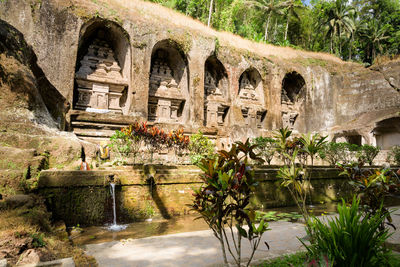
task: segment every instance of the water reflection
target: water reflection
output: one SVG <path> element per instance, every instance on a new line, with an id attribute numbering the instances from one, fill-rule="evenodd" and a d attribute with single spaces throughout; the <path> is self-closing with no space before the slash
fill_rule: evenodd
<path id="1" fill-rule="evenodd" d="M 107 226 L 95 226 L 84 228 L 82 233 L 71 237 L 74 244 L 81 245 L 99 243 L 114 241 L 131 238 L 133 239 L 170 234 L 203 230 L 209 229 L 207 225 L 202 219 L 194 220 L 199 216 L 188 215 L 187 216 L 175 217 L 171 219 L 160 219 L 158 220 L 154 219 L 149 222 L 136 222 L 127 225 L 126 229 L 117 232 L 108 230 Z"/>
<path id="2" fill-rule="evenodd" d="M 195 215 L 185 215 L 187 216 L 175 217 L 171 219 L 154 219 L 148 222 L 137 222 L 126 225 L 126 229 L 119 231 L 120 232 L 111 231 L 105 226 L 96 226 L 84 228 L 83 232 L 77 235 L 71 237 L 74 244 L 80 245 L 100 243 L 120 240 L 129 238 L 134 239 L 163 235 L 186 232 L 205 230 L 209 229 L 206 223 L 202 219 L 194 220 L 199 216 Z M 335 203 L 328 203 L 330 204 L 318 205 L 309 208 L 310 214 L 317 215 L 317 216 L 323 213 L 335 212 L 337 204 Z M 298 210 L 296 206 L 285 207 L 269 209 L 265 209 L 262 211 L 292 212 L 297 212 Z"/>

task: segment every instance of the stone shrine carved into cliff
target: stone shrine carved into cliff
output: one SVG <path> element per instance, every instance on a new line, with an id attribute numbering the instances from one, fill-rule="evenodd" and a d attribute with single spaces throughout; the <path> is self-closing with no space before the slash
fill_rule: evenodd
<path id="1" fill-rule="evenodd" d="M 150 121 L 163 122 L 179 122 L 180 111 L 185 101 L 185 99 L 173 75 L 173 71 L 170 66 L 167 59 L 168 55 L 166 51 L 160 49 L 156 53 L 152 66 L 150 76 L 149 101 L 149 114 L 148 116 Z"/>
<path id="2" fill-rule="evenodd" d="M 257 80 L 253 77 L 256 70 L 250 71 L 245 71 L 242 75 L 239 82 L 239 97 L 241 105 L 241 110 L 245 123 L 245 125 L 251 127 L 262 128 L 262 123 L 266 115 L 267 111 L 263 106 L 258 92 L 257 91 Z M 257 71 L 258 77 L 259 75 Z"/>
<path id="3" fill-rule="evenodd" d="M 245 73 L 247 72 L 243 73 L 239 88 L 240 88 L 239 95 L 240 98 L 243 99 L 249 100 L 258 101 L 258 97 L 254 85 L 251 83 L 247 73 Z"/>
<path id="4" fill-rule="evenodd" d="M 266 110 L 261 108 L 249 107 L 246 107 L 242 108 L 242 114 L 245 121 L 246 126 L 252 127 L 250 126 L 255 126 L 258 128 L 262 128 L 262 122 L 264 119 L 266 114 Z"/>
<path id="5" fill-rule="evenodd" d="M 298 117 L 300 113 L 300 110 L 304 100 L 304 95 L 305 93 L 303 89 L 305 86 L 305 82 L 303 78 L 299 73 L 295 72 L 291 72 L 286 74 L 282 82 L 281 100 L 282 112 L 282 121 L 283 127 L 286 127 L 291 130 L 295 129 L 295 124 Z"/>
<path id="6" fill-rule="evenodd" d="M 294 129 L 294 125 L 297 118 L 299 114 L 298 112 L 292 111 L 284 111 L 283 110 L 282 115 L 283 128 L 287 128 L 286 127 L 290 130 L 292 130 Z"/>
<path id="7" fill-rule="evenodd" d="M 75 74 L 75 79 L 78 86 L 77 90 L 78 98 L 75 108 L 91 111 L 107 110 L 117 112 L 121 112 L 121 98 L 128 85 L 128 81 L 121 74 L 121 68 L 114 57 L 114 52 L 106 41 L 99 39 L 95 39 L 88 49 L 87 53 L 80 62 L 81 64 L 79 69 Z"/>
<path id="8" fill-rule="evenodd" d="M 205 73 L 205 80 L 204 84 L 205 92 L 205 121 L 206 126 L 213 127 L 222 126 L 224 123 L 225 117 L 229 108 L 220 89 L 218 87 L 218 83 L 217 78 L 213 76 L 210 72 L 206 70 Z"/>

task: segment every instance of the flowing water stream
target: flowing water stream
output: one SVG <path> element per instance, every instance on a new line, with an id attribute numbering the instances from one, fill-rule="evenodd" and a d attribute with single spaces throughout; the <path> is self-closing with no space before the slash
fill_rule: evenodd
<path id="1" fill-rule="evenodd" d="M 120 231 L 126 229 L 127 225 L 118 225 L 117 223 L 116 208 L 116 204 L 115 187 L 115 183 L 110 183 L 110 193 L 112 197 L 113 203 L 113 224 L 108 227 L 109 230 L 114 231 Z"/>

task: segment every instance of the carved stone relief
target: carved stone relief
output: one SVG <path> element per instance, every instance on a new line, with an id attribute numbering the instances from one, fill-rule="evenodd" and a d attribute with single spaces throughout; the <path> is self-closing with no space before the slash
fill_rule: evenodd
<path id="1" fill-rule="evenodd" d="M 286 128 L 286 127 L 291 130 L 295 129 L 294 128 L 294 125 L 297 118 L 299 114 L 298 112 L 292 111 L 283 111 L 282 114 L 283 127 Z"/>
<path id="2" fill-rule="evenodd" d="M 281 100 L 282 110 L 282 121 L 283 127 L 286 127 L 291 130 L 295 129 L 295 124 L 298 117 L 300 113 L 301 107 L 304 101 L 305 88 L 305 82 L 302 76 L 296 72 L 291 72 L 286 74 L 282 82 Z"/>
<path id="3" fill-rule="evenodd" d="M 114 57 L 114 53 L 106 41 L 98 39 L 95 39 L 88 49 L 87 53 L 80 62 L 81 64 L 79 69 L 75 74 L 75 79 L 77 83 L 78 100 L 74 108 L 86 110 L 108 110 L 117 112 L 121 112 L 120 100 L 128 84 L 127 79 L 123 78 L 119 64 Z"/>
<path id="4" fill-rule="evenodd" d="M 205 90 L 205 95 L 204 93 L 205 101 L 204 109 L 205 117 L 205 125 L 209 127 L 216 127 L 224 125 L 225 118 L 229 109 L 229 105 L 228 105 L 222 90 L 219 86 L 220 81 L 218 80 L 216 70 L 213 71 L 206 69 L 205 74 L 204 86 Z"/>
<path id="5" fill-rule="evenodd" d="M 249 127 L 262 128 L 262 123 L 266 115 L 267 111 L 264 107 L 261 99 L 259 94 L 260 94 L 257 90 L 257 82 L 253 72 L 257 72 L 254 70 L 252 71 L 245 71 L 241 76 L 239 84 L 239 99 L 241 107 L 242 115 L 245 121 L 245 125 Z"/>
<path id="6" fill-rule="evenodd" d="M 179 122 L 179 110 L 184 103 L 185 99 L 178 85 L 173 76 L 173 72 L 170 67 L 168 61 L 168 55 L 166 51 L 162 50 L 158 50 L 153 61 L 150 77 L 149 102 L 148 117 L 150 121 L 163 122 Z"/>
<path id="7" fill-rule="evenodd" d="M 254 85 L 251 83 L 247 72 L 245 72 L 244 74 L 243 72 L 242 78 L 240 82 L 239 91 L 239 97 L 242 99 L 257 101 L 258 101 L 258 98 L 256 90 Z"/>

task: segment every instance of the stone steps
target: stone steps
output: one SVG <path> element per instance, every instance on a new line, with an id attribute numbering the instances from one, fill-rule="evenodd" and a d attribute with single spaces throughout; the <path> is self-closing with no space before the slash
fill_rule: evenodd
<path id="1" fill-rule="evenodd" d="M 106 114 L 99 113 L 89 112 L 77 110 L 73 110 L 70 114 L 71 118 L 71 124 L 72 130 L 79 138 L 89 142 L 95 143 L 99 143 L 100 141 L 107 140 L 114 134 L 116 130 L 119 130 L 132 124 L 136 121 L 136 118 L 131 116 L 125 116 L 119 113 L 104 113 Z"/>

